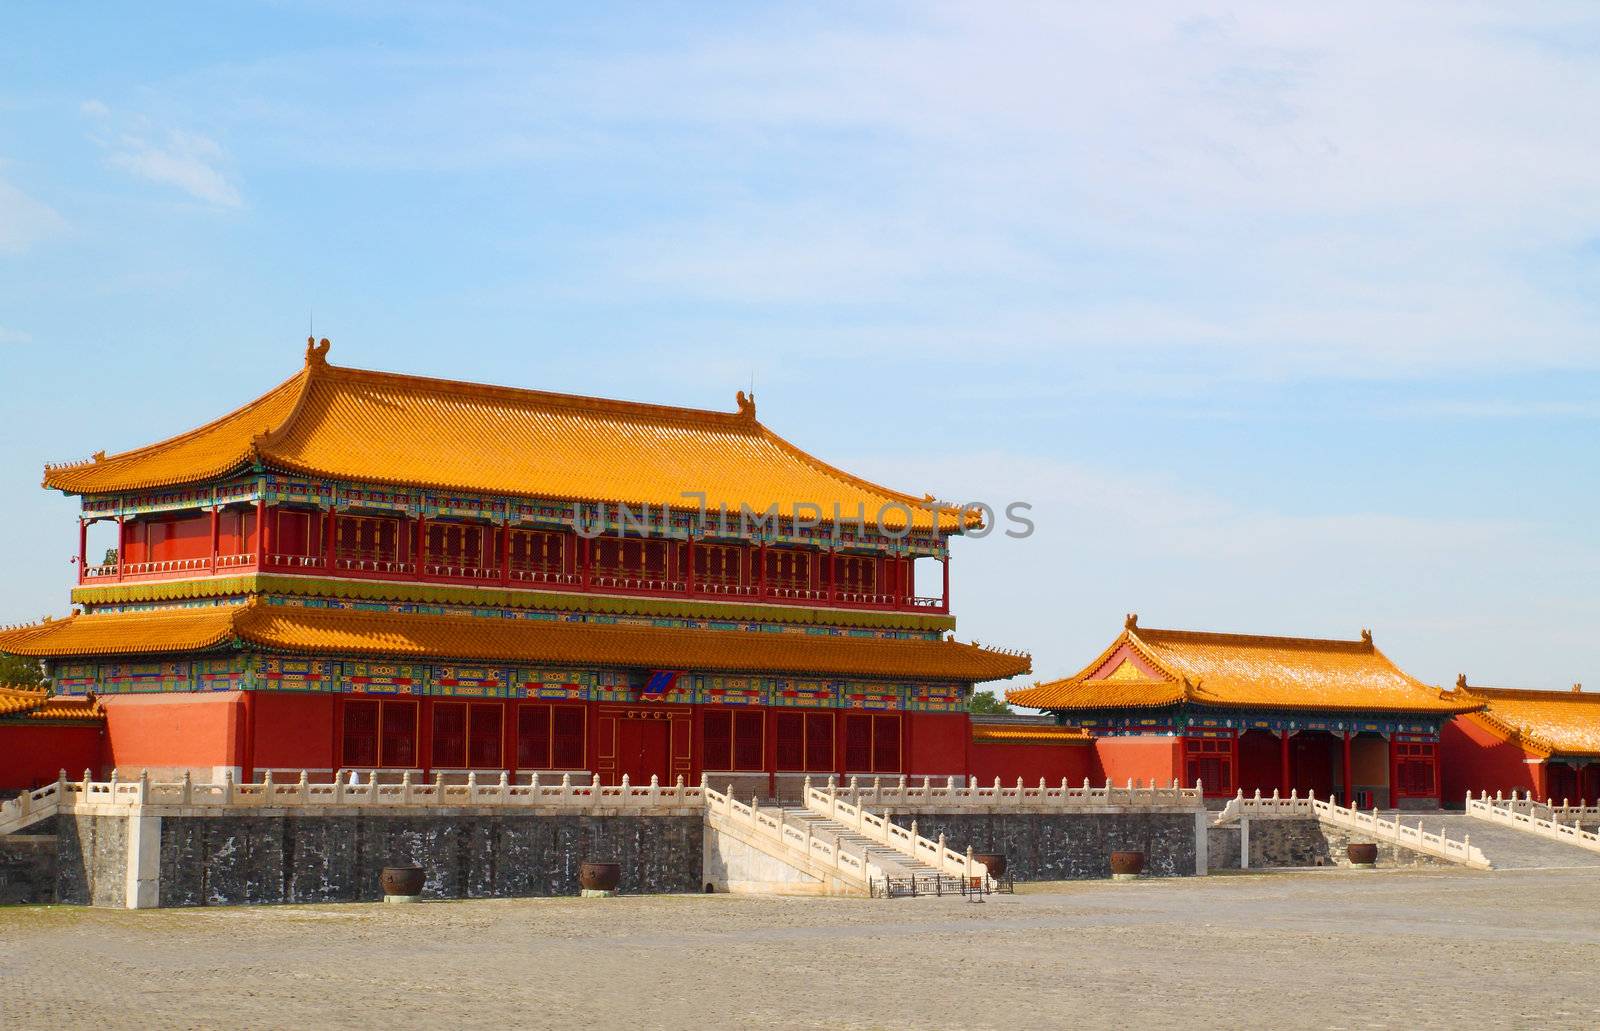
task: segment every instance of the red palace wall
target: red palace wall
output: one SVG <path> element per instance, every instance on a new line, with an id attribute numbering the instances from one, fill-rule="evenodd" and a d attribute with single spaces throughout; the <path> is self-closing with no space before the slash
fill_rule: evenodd
<path id="1" fill-rule="evenodd" d="M 970 769 L 974 782 L 981 786 L 992 786 L 997 777 L 1004 786 L 1014 786 L 1019 776 L 1028 786 L 1036 786 L 1042 777 L 1050 787 L 1058 787 L 1064 777 L 1074 787 L 1081 786 L 1086 777 L 1093 782 L 1102 780 L 1095 758 L 1094 748 L 1087 743 L 1079 745 L 1006 743 L 974 743 L 971 747 Z"/>
<path id="2" fill-rule="evenodd" d="M 1525 762 L 1530 757 L 1521 747 L 1511 743 L 1474 720 L 1458 716 L 1444 725 L 1440 737 L 1440 760 L 1443 795 L 1446 804 L 1454 806 L 1463 803 L 1467 790 L 1507 793 L 1529 791 L 1542 798 L 1545 789 L 1542 765 Z"/>
<path id="3" fill-rule="evenodd" d="M 219 767 L 237 766 L 243 747 L 244 726 L 241 692 L 221 692 L 213 694 L 108 695 L 100 699 L 106 714 L 107 766 L 114 766 L 122 777 L 135 777 L 146 768 L 154 775 L 169 776 L 188 769 L 198 776 Z"/>
<path id="4" fill-rule="evenodd" d="M 30 789 L 58 779 L 63 769 L 71 779 L 80 779 L 86 769 L 96 778 L 102 777 L 103 727 L 98 723 L 64 725 L 20 720 L 0 724 L 0 791 Z"/>
<path id="5" fill-rule="evenodd" d="M 906 752 L 909 761 L 906 770 L 909 775 L 926 775 L 943 776 L 964 774 L 969 765 L 969 748 L 973 748 L 969 718 L 965 713 L 907 713 L 906 718 Z"/>
<path id="6" fill-rule="evenodd" d="M 1098 767 L 1098 780 L 1102 782 L 1108 778 L 1116 786 L 1123 786 L 1131 779 L 1136 786 L 1168 786 L 1181 775 L 1182 738 L 1152 736 L 1098 737 L 1093 745 Z"/>

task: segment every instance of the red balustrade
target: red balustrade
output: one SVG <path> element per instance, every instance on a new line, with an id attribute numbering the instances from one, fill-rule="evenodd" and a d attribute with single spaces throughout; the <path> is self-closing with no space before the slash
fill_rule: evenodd
<path id="1" fill-rule="evenodd" d="M 724 544 L 661 545 L 649 550 L 632 539 L 582 540 L 555 532 L 477 526 L 463 530 L 440 523 L 342 515 L 298 524 L 275 519 L 278 539 L 240 533 L 240 543 L 268 546 L 261 562 L 255 549 L 219 555 L 213 532 L 209 554 L 95 565 L 79 563 L 80 584 L 188 578 L 256 570 L 379 580 L 402 580 L 469 585 L 497 584 L 581 592 L 635 594 L 768 602 L 795 606 L 947 614 L 948 598 L 909 594 L 911 570 L 908 560 Z M 427 548 L 420 564 L 414 556 Z"/>

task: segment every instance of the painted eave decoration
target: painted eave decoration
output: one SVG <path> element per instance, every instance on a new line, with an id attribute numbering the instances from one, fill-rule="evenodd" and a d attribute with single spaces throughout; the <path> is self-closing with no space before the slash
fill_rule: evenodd
<path id="1" fill-rule="evenodd" d="M 1164 707 L 1182 704 L 1255 709 L 1457 714 L 1483 708 L 1481 703 L 1423 683 L 1403 672 L 1376 648 L 1368 631 L 1355 641 L 1275 637 L 1145 628 L 1130 614 L 1123 631 L 1097 659 L 1074 676 L 1009 691 L 1006 700 L 1022 706 L 1058 711 Z"/>
<path id="2" fill-rule="evenodd" d="M 788 518 L 798 502 L 820 506 L 822 521 L 859 519 L 888 528 L 934 528 L 935 506 L 931 496 L 918 497 L 884 488 L 823 462 L 776 435 L 756 419 L 754 399 L 740 393 L 735 413 L 662 406 L 329 366 L 326 341 L 308 344 L 304 369 L 259 398 L 197 429 L 139 449 L 45 469 L 43 485 L 73 494 L 107 494 L 201 483 L 252 467 L 343 480 L 582 502 L 697 509 L 700 503 L 683 492 L 704 492 L 710 513 L 723 506 L 736 517 L 743 505 L 760 514 L 774 505 Z M 950 534 L 977 521 L 977 515 L 939 507 L 937 530 Z"/>

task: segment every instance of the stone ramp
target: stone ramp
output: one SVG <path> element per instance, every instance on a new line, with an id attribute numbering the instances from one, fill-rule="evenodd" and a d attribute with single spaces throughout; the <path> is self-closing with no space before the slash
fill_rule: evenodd
<path id="1" fill-rule="evenodd" d="M 1402 822 L 1415 826 L 1419 819 L 1429 832 L 1443 829 L 1449 837 L 1459 840 L 1470 835 L 1470 844 L 1482 851 L 1494 869 L 1556 869 L 1590 867 L 1600 868 L 1600 854 L 1578 846 L 1542 837 L 1532 833 L 1452 811 L 1405 811 L 1385 813 L 1386 819 L 1398 815 Z"/>

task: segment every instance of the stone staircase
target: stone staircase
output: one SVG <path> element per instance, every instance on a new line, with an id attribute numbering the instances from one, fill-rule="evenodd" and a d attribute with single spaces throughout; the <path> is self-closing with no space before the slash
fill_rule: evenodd
<path id="1" fill-rule="evenodd" d="M 940 877 L 940 871 L 898 850 L 875 841 L 837 821 L 817 813 L 806 807 L 784 807 L 781 811 L 783 823 L 808 830 L 813 836 L 836 841 L 849 852 L 861 855 L 885 877 L 894 879 L 915 878 L 929 880 Z"/>

